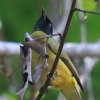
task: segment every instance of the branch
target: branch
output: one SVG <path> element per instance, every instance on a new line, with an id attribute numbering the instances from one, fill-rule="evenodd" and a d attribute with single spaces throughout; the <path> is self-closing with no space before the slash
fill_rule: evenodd
<path id="1" fill-rule="evenodd" d="M 46 92 L 48 85 L 49 87 L 50 81 L 57 66 L 58 60 L 59 62 L 60 55 L 62 51 L 65 39 L 66 39 L 66 35 L 67 35 L 70 24 L 74 11 L 75 6 L 76 4 L 76 0 L 73 0 L 70 12 L 68 18 L 65 28 L 64 33 L 62 37 L 60 45 L 56 56 L 55 60 L 53 64 L 53 66 L 49 74 L 48 75 L 47 80 L 46 80 L 44 85 L 41 89 L 39 94 L 36 99 L 36 100 L 40 100 L 43 95 L 44 92 L 45 94 L 45 90 Z"/>
<path id="2" fill-rule="evenodd" d="M 9 56 L 13 55 L 17 54 L 16 55 L 20 53 L 20 45 L 22 44 L 18 43 L 8 42 L 0 41 L 0 56 L 3 55 Z"/>
<path id="3" fill-rule="evenodd" d="M 49 77 L 53 78 L 52 77 L 54 72 L 57 66 L 58 60 L 59 62 L 60 55 L 62 51 L 65 39 L 66 39 L 66 34 L 67 36 L 68 31 L 71 21 L 73 15 L 76 2 L 76 0 L 73 0 L 72 5 L 68 18 L 68 20 L 65 27 L 63 36 L 62 37 L 60 45 L 56 56 L 55 60 L 53 64 L 53 66 L 49 75 Z"/>
<path id="4" fill-rule="evenodd" d="M 100 13 L 95 11 L 82 10 L 82 9 L 75 8 L 75 11 L 79 11 L 85 13 L 89 13 L 93 14 L 100 15 Z"/>
<path id="5" fill-rule="evenodd" d="M 85 44 L 76 44 L 68 43 L 64 45 L 64 51 L 71 57 L 79 57 L 77 58 L 82 57 L 87 57 L 85 56 L 95 57 L 100 57 L 100 42 L 96 43 L 92 44 L 93 43 Z"/>
<path id="6" fill-rule="evenodd" d="M 96 42 L 98 43 L 86 43 L 88 44 L 76 43 L 77 44 L 73 43 L 68 43 L 64 44 L 64 48 L 63 46 L 64 51 L 69 55 L 67 56 L 80 58 L 81 57 L 82 58 L 87 56 L 94 57 L 100 57 L 100 42 Z M 18 55 L 20 52 L 20 43 L 6 42 L 4 42 L 0 41 L 0 56 L 5 55 L 6 56 L 10 55 L 8 56 L 14 55 Z"/>

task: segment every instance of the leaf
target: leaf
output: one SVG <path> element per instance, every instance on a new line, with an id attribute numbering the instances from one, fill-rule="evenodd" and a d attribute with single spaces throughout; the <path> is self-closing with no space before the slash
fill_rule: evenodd
<path id="1" fill-rule="evenodd" d="M 40 63 L 41 64 L 37 64 L 36 67 L 35 73 L 33 77 L 33 79 L 35 82 L 36 84 L 40 78 L 43 71 L 43 65 Z"/>

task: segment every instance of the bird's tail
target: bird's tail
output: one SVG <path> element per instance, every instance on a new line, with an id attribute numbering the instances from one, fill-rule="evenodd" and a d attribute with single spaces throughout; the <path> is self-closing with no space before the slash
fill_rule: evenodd
<path id="1" fill-rule="evenodd" d="M 61 90 L 62 94 L 66 97 L 66 100 L 82 100 L 82 99 L 78 90 L 76 87 L 73 87 L 71 88 L 66 91 Z"/>

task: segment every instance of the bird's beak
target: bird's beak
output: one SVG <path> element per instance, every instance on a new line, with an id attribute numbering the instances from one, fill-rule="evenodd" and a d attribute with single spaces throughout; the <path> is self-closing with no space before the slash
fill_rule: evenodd
<path id="1" fill-rule="evenodd" d="M 46 19 L 46 14 L 44 8 L 42 6 L 42 11 L 41 18 L 42 16 L 45 21 Z"/>

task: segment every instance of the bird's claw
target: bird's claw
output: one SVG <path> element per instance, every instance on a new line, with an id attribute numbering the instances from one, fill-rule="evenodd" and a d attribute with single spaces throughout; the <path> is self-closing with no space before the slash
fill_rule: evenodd
<path id="1" fill-rule="evenodd" d="M 47 76 L 50 80 L 54 80 L 55 79 L 55 75 L 57 75 L 57 72 L 55 70 L 53 77 L 52 78 L 49 76 L 50 72 L 50 70 L 47 75 Z"/>

